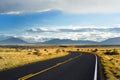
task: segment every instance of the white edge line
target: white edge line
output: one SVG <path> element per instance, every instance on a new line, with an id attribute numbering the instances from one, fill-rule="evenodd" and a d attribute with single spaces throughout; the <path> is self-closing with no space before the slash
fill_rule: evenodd
<path id="1" fill-rule="evenodd" d="M 97 56 L 95 55 L 96 60 L 95 65 L 95 69 L 94 76 L 94 80 L 97 80 Z"/>

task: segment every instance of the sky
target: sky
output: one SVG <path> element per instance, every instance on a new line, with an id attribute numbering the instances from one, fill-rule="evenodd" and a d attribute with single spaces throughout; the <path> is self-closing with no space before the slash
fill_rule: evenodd
<path id="1" fill-rule="evenodd" d="M 20 38 L 29 42 L 40 42 L 48 40 L 57 38 L 60 39 L 82 40 L 91 40 L 100 42 L 109 38 L 118 37 L 120 37 L 120 4 L 119 6 L 120 0 L 0 0 L 0 40 L 2 40 L 9 37 L 16 37 Z"/>

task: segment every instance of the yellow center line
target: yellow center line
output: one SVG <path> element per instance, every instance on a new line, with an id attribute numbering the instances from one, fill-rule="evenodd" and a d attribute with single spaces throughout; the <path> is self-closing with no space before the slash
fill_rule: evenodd
<path id="1" fill-rule="evenodd" d="M 28 78 L 34 74 L 29 74 L 23 77 L 18 79 L 19 80 L 24 80 Z"/>
<path id="2" fill-rule="evenodd" d="M 79 54 L 81 55 L 71 58 L 70 58 L 62 62 L 58 63 L 55 65 L 45 69 L 40 71 L 33 74 L 33 73 L 27 75 L 17 79 L 20 80 L 25 80 L 37 75 L 45 72 L 59 66 L 71 61 L 75 59 L 80 57 L 82 54 Z"/>

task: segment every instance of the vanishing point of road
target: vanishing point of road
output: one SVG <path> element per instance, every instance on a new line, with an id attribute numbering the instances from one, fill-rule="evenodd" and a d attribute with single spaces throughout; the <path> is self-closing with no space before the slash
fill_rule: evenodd
<path id="1" fill-rule="evenodd" d="M 3 71 L 0 72 L 0 80 L 104 80 L 102 74 L 103 74 L 101 69 L 99 57 L 96 56 L 96 55 L 88 53 L 78 52 L 70 52 L 70 54 L 66 56 L 58 58 L 48 60 L 44 61 L 42 61 L 34 63 L 19 67 Z"/>

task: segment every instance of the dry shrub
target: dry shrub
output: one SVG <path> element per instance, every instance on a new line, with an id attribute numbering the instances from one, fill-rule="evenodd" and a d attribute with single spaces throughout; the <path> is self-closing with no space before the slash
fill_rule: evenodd
<path id="1" fill-rule="evenodd" d="M 96 49 L 92 50 L 92 52 L 97 52 L 98 50 L 99 49 Z"/>
<path id="2" fill-rule="evenodd" d="M 113 50 L 107 50 L 103 53 L 106 55 L 118 55 L 119 54 L 117 50 L 115 49 Z"/>
<path id="3" fill-rule="evenodd" d="M 0 59 L 2 59 L 4 58 L 0 56 Z"/>
<path id="4" fill-rule="evenodd" d="M 39 56 L 43 53 L 39 53 L 41 52 L 37 49 L 35 49 L 33 53 L 33 55 L 35 55 Z"/>

